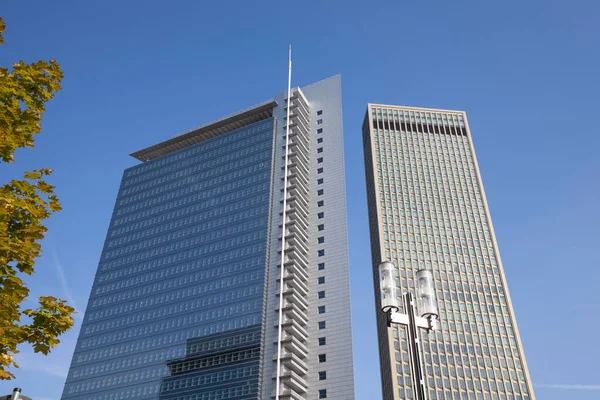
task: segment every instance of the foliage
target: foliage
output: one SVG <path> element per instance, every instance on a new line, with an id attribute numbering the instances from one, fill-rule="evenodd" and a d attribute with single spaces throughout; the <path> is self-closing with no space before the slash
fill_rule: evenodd
<path id="1" fill-rule="evenodd" d="M 74 322 L 72 316 L 75 310 L 63 300 L 48 296 L 38 297 L 39 308 L 22 310 L 22 303 L 28 298 L 29 290 L 20 276 L 33 274 L 36 259 L 41 253 L 40 243 L 47 231 L 43 223 L 51 214 L 60 210 L 61 206 L 52 186 L 44 181 L 44 177 L 51 174 L 51 169 L 41 169 L 24 173 L 24 179 L 11 181 L 0 187 L 0 379 L 15 378 L 8 368 L 18 366 L 14 359 L 20 343 L 30 343 L 36 353 L 48 354 L 59 342 L 58 337 L 72 327 Z M 19 147 L 34 147 L 34 136 L 41 131 L 41 117 L 45 110 L 44 106 L 60 88 L 62 73 L 57 61 L 52 60 L 27 64 L 22 61 L 13 64 L 12 72 L 0 66 L 0 162 L 13 162 L 15 152 Z M 0 17 L 0 44 L 4 42 L 5 23 Z"/>

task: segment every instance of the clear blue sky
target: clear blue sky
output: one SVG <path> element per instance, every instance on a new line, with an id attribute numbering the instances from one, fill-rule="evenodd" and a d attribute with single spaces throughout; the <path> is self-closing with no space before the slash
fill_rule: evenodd
<path id="1" fill-rule="evenodd" d="M 65 210 L 52 218 L 37 274 L 29 280 L 35 294 L 53 294 L 67 298 L 84 311 L 123 169 L 137 163 L 128 154 L 210 120 L 256 103 L 286 89 L 287 45 L 294 46 L 294 85 L 304 85 L 337 73 L 342 73 L 347 166 L 354 348 L 357 399 L 379 400 L 380 394 L 360 127 L 367 102 L 373 102 L 467 110 L 529 366 L 539 399 L 600 399 L 598 330 L 600 326 L 599 277 L 600 127 L 597 123 L 600 105 L 600 3 L 596 1 L 466 1 L 462 2 L 240 1 L 85 1 L 31 2 L 4 0 L 0 12 L 7 22 L 6 44 L 0 48 L 0 64 L 5 66 L 16 60 L 58 59 L 65 72 L 63 89 L 49 105 L 35 149 L 18 151 L 15 165 L 0 167 L 0 182 L 34 167 L 50 167 Z M 48 358 L 23 352 L 17 381 L 0 383 L 0 395 L 17 385 L 36 400 L 59 399 L 79 327 L 80 318 L 77 327 L 63 338 L 63 344 Z"/>

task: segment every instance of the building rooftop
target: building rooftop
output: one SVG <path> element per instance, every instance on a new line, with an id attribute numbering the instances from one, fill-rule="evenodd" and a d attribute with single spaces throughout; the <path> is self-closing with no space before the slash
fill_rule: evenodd
<path id="1" fill-rule="evenodd" d="M 143 162 L 149 161 L 184 148 L 201 142 L 225 133 L 251 124 L 268 118 L 273 115 L 273 109 L 277 104 L 275 100 L 270 100 L 236 113 L 208 123 L 199 127 L 162 142 L 130 154 L 133 157 Z"/>

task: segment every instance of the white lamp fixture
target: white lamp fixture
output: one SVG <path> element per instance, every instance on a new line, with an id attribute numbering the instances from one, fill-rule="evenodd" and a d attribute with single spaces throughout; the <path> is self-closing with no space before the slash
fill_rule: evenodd
<path id="1" fill-rule="evenodd" d="M 416 272 L 417 285 L 417 309 L 422 317 L 438 317 L 438 311 L 434 287 L 432 271 L 423 269 Z"/>
<path id="2" fill-rule="evenodd" d="M 388 326 L 395 324 L 405 325 L 407 329 L 408 348 L 410 357 L 414 392 L 417 400 L 427 400 L 426 382 L 421 355 L 421 341 L 419 333 L 419 328 L 431 331 L 438 329 L 438 311 L 434 286 L 433 275 L 431 271 L 422 269 L 416 272 L 416 305 L 411 292 L 402 293 L 403 313 L 400 312 L 400 305 L 398 299 L 398 290 L 395 279 L 395 265 L 390 261 L 384 261 L 379 266 L 381 298 L 381 310 L 387 314 Z"/>
<path id="3" fill-rule="evenodd" d="M 384 312 L 396 312 L 400 311 L 400 303 L 398 299 L 398 290 L 396 286 L 395 278 L 394 274 L 395 268 L 394 264 L 388 261 L 385 261 L 379 265 L 380 282 L 381 300 L 381 307 Z"/>

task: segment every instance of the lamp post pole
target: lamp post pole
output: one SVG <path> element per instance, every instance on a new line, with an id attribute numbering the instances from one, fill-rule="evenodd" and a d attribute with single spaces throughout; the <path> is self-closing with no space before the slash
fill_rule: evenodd
<path id="1" fill-rule="evenodd" d="M 12 394 L 7 395 L 3 396 L 0 396 L 0 400 L 33 400 L 29 397 L 25 396 L 21 394 L 21 388 L 16 387 L 18 388 L 14 388 Z"/>
<path id="2" fill-rule="evenodd" d="M 387 314 L 389 327 L 393 323 L 407 326 L 409 346 L 409 352 L 415 396 L 417 400 L 427 400 L 426 382 L 423 368 L 421 344 L 419 328 L 431 331 L 438 329 L 438 313 L 433 284 L 433 277 L 431 271 L 422 269 L 417 272 L 417 296 L 420 315 L 417 314 L 417 306 L 411 292 L 402 293 L 403 313 L 401 313 L 394 276 L 395 267 L 393 263 L 387 260 L 379 265 L 380 277 L 380 285 L 382 297 L 382 311 Z"/>

